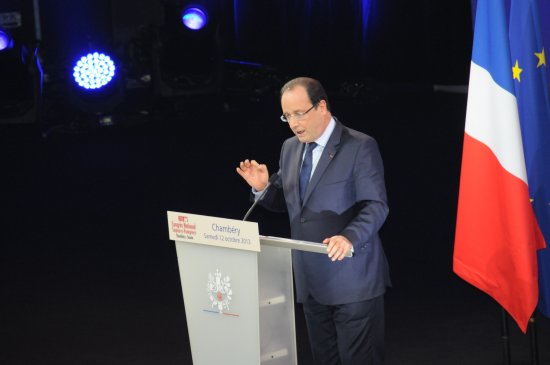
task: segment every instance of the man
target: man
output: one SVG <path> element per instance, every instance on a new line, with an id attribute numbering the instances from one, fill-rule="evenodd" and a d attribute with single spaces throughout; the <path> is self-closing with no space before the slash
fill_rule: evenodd
<path id="1" fill-rule="evenodd" d="M 295 136 L 286 140 L 282 147 L 278 175 L 259 203 L 268 209 L 289 212 L 292 239 L 321 242 L 327 245 L 327 256 L 308 252 L 294 251 L 292 256 L 297 299 L 303 306 L 314 359 L 317 365 L 383 364 L 384 311 L 383 295 L 390 282 L 388 266 L 378 233 L 388 213 L 381 156 L 374 138 L 344 126 L 332 116 L 327 96 L 322 86 L 317 80 L 301 77 L 287 82 L 281 90 L 282 120 L 288 123 Z M 267 187 L 269 176 L 267 166 L 251 159 L 240 162 L 237 171 L 253 189 L 257 197 Z M 351 250 L 354 256 L 345 258 Z"/>

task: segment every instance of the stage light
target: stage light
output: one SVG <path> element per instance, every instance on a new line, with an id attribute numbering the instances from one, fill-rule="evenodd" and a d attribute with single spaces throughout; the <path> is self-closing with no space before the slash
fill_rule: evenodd
<path id="1" fill-rule="evenodd" d="M 93 52 L 81 57 L 76 63 L 73 69 L 73 76 L 76 83 L 81 87 L 88 90 L 97 90 L 107 85 L 114 78 L 116 70 L 115 64 L 111 58 L 103 53 Z"/>
<path id="2" fill-rule="evenodd" d="M 25 4 L 21 1 L 8 1 L 0 0 L 0 124 L 4 125 L 37 124 L 41 123 L 43 74 L 40 62 L 41 57 L 38 50 L 40 32 L 38 24 L 39 14 L 35 7 L 39 2 L 29 2 Z"/>
<path id="3" fill-rule="evenodd" d="M 223 66 L 223 51 L 221 41 L 221 35 L 220 8 L 215 6 L 215 1 L 203 0 L 166 0 L 162 7 L 162 16 L 163 22 L 157 30 L 152 55 L 153 66 L 152 81 L 155 95 L 163 97 L 180 96 L 207 95 L 217 94 L 221 89 Z"/>
<path id="4" fill-rule="evenodd" d="M 13 43 L 10 34 L 6 31 L 0 28 L 0 51 L 7 50 L 5 49 L 11 48 L 11 47 Z"/>
<path id="5" fill-rule="evenodd" d="M 182 13 L 182 21 L 184 25 L 188 28 L 192 30 L 199 30 L 205 27 L 207 23 L 208 18 L 206 13 L 202 9 L 195 7 L 191 7 L 185 9 Z"/>
<path id="6" fill-rule="evenodd" d="M 10 39 L 9 46 L 0 51 L 0 124 L 20 124 L 35 123 L 37 119 L 39 106 L 42 94 L 42 79 L 43 75 L 39 60 L 39 56 L 37 51 L 29 52 L 26 46 L 16 40 Z"/>
<path id="7" fill-rule="evenodd" d="M 124 93 L 124 84 L 123 77 L 117 74 L 117 68 L 115 58 L 109 55 L 108 52 L 96 51 L 79 53 L 84 55 L 76 59 L 72 70 L 73 82 L 70 83 L 71 90 L 70 97 L 72 104 L 82 111 L 89 114 L 94 115 L 94 121 L 97 116 L 108 115 L 123 101 Z"/>

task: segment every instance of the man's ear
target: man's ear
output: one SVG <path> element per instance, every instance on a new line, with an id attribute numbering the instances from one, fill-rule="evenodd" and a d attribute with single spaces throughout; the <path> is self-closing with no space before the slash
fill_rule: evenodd
<path id="1" fill-rule="evenodd" d="M 324 113 L 328 112 L 327 105 L 325 100 L 320 100 L 318 103 L 318 108 L 320 108 L 320 110 Z"/>

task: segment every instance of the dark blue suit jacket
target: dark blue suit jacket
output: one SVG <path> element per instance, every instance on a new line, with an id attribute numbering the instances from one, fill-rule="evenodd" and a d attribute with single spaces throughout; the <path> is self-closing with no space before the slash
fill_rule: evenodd
<path id="1" fill-rule="evenodd" d="M 325 147 L 308 186 L 303 204 L 299 201 L 299 172 L 305 145 L 295 137 L 285 140 L 281 151 L 279 176 L 266 193 L 260 204 L 271 210 L 288 212 L 292 239 L 319 242 L 334 235 L 343 235 L 352 242 L 355 254 L 353 258 L 332 262 L 327 255 L 298 251 L 293 251 L 293 263 L 297 301 L 304 302 L 310 293 L 320 304 L 335 305 L 368 300 L 384 293 L 387 286 L 391 285 L 387 262 L 378 233 L 386 218 L 388 211 L 382 161 L 376 141 L 369 136 L 346 127 L 336 120 L 336 126 Z"/>

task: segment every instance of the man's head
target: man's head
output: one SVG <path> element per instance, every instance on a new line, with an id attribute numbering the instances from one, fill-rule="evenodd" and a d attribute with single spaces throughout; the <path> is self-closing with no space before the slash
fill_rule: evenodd
<path id="1" fill-rule="evenodd" d="M 301 142 L 307 143 L 312 142 L 320 137 L 330 122 L 331 116 L 330 107 L 328 102 L 328 98 L 324 89 L 320 82 L 311 78 L 301 77 L 288 81 L 281 89 L 281 104 L 283 113 L 282 117 L 288 121 L 289 126 Z"/>

